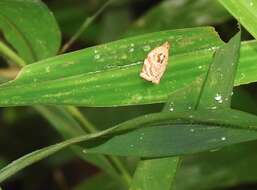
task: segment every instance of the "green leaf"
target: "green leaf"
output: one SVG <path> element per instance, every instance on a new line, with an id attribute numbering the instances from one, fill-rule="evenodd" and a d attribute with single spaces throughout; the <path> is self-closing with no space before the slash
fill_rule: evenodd
<path id="1" fill-rule="evenodd" d="M 240 50 L 241 32 L 237 33 L 229 42 L 216 51 L 213 63 L 211 64 L 210 68 L 207 73 L 207 78 L 201 90 L 201 94 L 197 108 L 201 109 L 202 108 L 206 109 L 229 108 L 231 104 L 231 98 L 234 84 L 234 80 L 237 69 L 237 66 L 239 58 Z"/>
<path id="2" fill-rule="evenodd" d="M 256 171 L 257 169 L 256 161 L 257 157 L 256 146 L 256 141 L 252 142 L 244 143 L 226 147 L 220 150 L 214 150 L 211 152 L 206 152 L 185 157 L 182 162 L 180 170 L 177 173 L 175 185 L 175 190 L 187 190 L 189 189 L 206 190 L 220 189 L 237 186 L 241 184 L 248 184 L 255 183 L 257 179 Z"/>
<path id="3" fill-rule="evenodd" d="M 87 153 L 96 153 L 117 155 L 124 156 L 159 157 L 189 154 L 212 149 L 224 146 L 256 139 L 257 134 L 250 130 L 240 131 L 242 130 L 231 128 L 243 128 L 250 125 L 244 122 L 250 122 L 251 126 L 255 127 L 256 117 L 233 110 L 220 110 L 213 111 L 209 110 L 208 112 L 204 111 L 200 112 L 182 112 L 170 114 L 171 113 L 161 113 L 158 119 L 162 118 L 160 123 L 152 120 L 147 116 L 147 122 L 151 127 L 138 128 L 115 136 L 103 138 L 98 145 L 87 149 Z M 167 115 L 174 117 L 177 115 L 184 114 L 175 125 L 173 124 L 174 120 L 164 119 Z M 131 127 L 133 128 L 141 125 L 142 124 L 131 123 Z M 185 118 L 189 118 L 189 123 L 185 124 L 186 120 Z M 194 118 L 194 122 L 190 122 L 190 118 Z M 230 126 L 230 129 L 226 128 Z"/>
<path id="4" fill-rule="evenodd" d="M 61 38 L 59 29 L 55 19 L 53 15 L 45 5 L 39 0 L 1 0 L 0 5 L 0 29 L 3 33 L 5 38 L 13 47 L 18 53 L 26 62 L 31 63 L 41 59 L 56 55 L 57 52 L 60 46 Z"/>
<path id="5" fill-rule="evenodd" d="M 240 56 L 238 68 L 236 75 L 234 86 L 238 86 L 244 84 L 252 83 L 257 81 L 256 74 L 256 60 L 254 59 L 257 59 L 257 41 L 253 40 L 255 41 L 252 41 L 242 42 L 240 52 Z"/>
<path id="6" fill-rule="evenodd" d="M 72 53 L 41 61 L 35 64 L 24 67 L 16 80 L 1 86 L 0 91 L 0 106 L 42 104 L 72 104 L 88 106 L 107 106 L 122 105 L 145 104 L 165 101 L 170 93 L 192 82 L 196 77 L 205 72 L 205 69 L 211 60 L 214 49 L 221 45 L 222 43 L 212 28 L 197 28 L 178 30 L 159 32 L 126 39 L 103 45 L 90 48 Z M 165 41 L 169 41 L 172 45 L 169 67 L 162 80 L 161 85 L 154 85 L 141 79 L 139 75 L 142 66 L 142 62 L 150 49 L 159 45 Z M 104 92 L 105 96 L 101 96 Z"/>
<path id="7" fill-rule="evenodd" d="M 143 16 L 135 22 L 133 26 L 131 27 L 126 35 L 142 34 L 144 33 L 157 31 L 162 30 L 183 28 L 188 27 L 193 27 L 203 25 L 212 25 L 216 24 L 221 23 L 227 20 L 231 17 L 223 7 L 216 1 L 211 0 L 199 1 L 189 0 L 177 1 L 165 0 L 155 6 Z"/>
<path id="8" fill-rule="evenodd" d="M 238 1 L 230 0 L 219 0 L 220 3 L 237 19 L 257 40 L 257 1 L 255 0 L 236 0 Z"/>
<path id="9" fill-rule="evenodd" d="M 257 139 L 257 133 L 252 130 L 257 130 L 257 117 L 246 113 L 233 110 L 216 110 L 207 112 L 204 110 L 200 111 L 173 113 L 159 113 L 147 115 L 128 121 L 107 130 L 93 134 L 74 138 L 68 140 L 33 152 L 22 157 L 3 168 L 0 172 L 0 182 L 2 182 L 22 169 L 67 147 L 82 142 L 91 142 L 85 146 L 85 152 L 92 153 L 98 153 L 122 155 L 134 155 L 144 157 L 155 157 L 179 155 L 195 153 L 201 151 L 219 148 L 228 145 Z"/>
<path id="10" fill-rule="evenodd" d="M 141 189 L 142 190 L 156 190 L 160 189 L 165 190 L 169 190 L 175 176 L 177 167 L 178 167 L 179 158 L 177 157 L 169 157 L 167 158 L 161 158 L 141 160 L 138 165 L 135 173 L 133 179 L 130 189 L 131 190 Z"/>
<path id="11" fill-rule="evenodd" d="M 106 106 L 129 105 L 154 103 L 166 101 L 171 93 L 191 83 L 198 76 L 205 73 L 211 60 L 214 49 L 222 44 L 212 30 L 201 28 L 177 30 L 167 32 L 155 33 L 123 40 L 95 47 L 45 60 L 32 65 L 26 66 L 21 72 L 17 79 L 12 82 L 4 84 L 0 87 L 0 106 L 43 104 L 73 104 L 85 106 Z M 141 64 L 147 53 L 142 49 L 146 46 L 148 48 L 147 41 L 152 48 L 156 46 L 164 41 L 169 37 L 174 39 L 173 48 L 171 48 L 170 63 L 160 85 L 154 85 L 141 79 L 139 75 L 141 68 Z M 257 45 L 256 41 L 242 43 L 241 56 L 235 82 L 236 86 L 256 81 L 256 73 L 257 67 L 256 63 L 257 57 L 256 53 Z M 129 54 L 130 45 L 134 43 L 134 52 Z M 125 51 L 128 56 L 124 61 L 122 56 Z M 192 38 L 197 40 L 191 42 Z M 197 39 L 203 39 L 203 42 Z M 103 58 L 105 61 L 101 62 Z"/>

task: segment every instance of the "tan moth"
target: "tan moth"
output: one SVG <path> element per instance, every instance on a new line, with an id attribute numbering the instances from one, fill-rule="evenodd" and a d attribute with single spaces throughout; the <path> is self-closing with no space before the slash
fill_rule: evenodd
<path id="1" fill-rule="evenodd" d="M 149 52 L 149 53 L 144 61 L 143 67 L 141 72 L 139 76 L 146 80 L 156 84 L 159 84 L 160 80 L 166 69 L 166 67 L 168 63 L 169 52 L 170 44 L 167 42 L 166 42 L 160 46 L 155 48 Z"/>

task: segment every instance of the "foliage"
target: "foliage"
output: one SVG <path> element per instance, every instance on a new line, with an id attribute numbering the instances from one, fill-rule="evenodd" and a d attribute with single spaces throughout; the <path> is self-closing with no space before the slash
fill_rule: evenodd
<path id="1" fill-rule="evenodd" d="M 131 25 L 124 31 L 122 23 L 114 25 L 116 19 L 121 19 L 111 15 L 127 15 L 129 1 L 120 2 L 116 1 L 98 2 L 99 9 L 91 15 L 89 7 L 86 12 L 87 17 L 68 42 L 61 48 L 61 31 L 58 25 L 71 20 L 81 19 L 82 4 L 75 9 L 81 11 L 74 15 L 68 2 L 64 1 L 61 10 L 58 4 L 49 4 L 56 12 L 58 20 L 45 4 L 39 0 L 1 0 L 0 5 L 0 29 L 2 34 L 0 44 L 0 52 L 8 65 L 7 72 L 11 72 L 14 67 L 22 67 L 16 77 L 9 78 L 1 74 L 0 107 L 13 107 L 14 113 L 11 119 L 23 114 L 18 111 L 20 106 L 29 106 L 47 120 L 61 142 L 57 143 L 48 137 L 50 146 L 38 148 L 8 164 L 10 158 L 1 155 L 0 164 L 0 182 L 4 189 L 10 178 L 14 180 L 22 178 L 23 169 L 52 155 L 57 158 L 57 163 L 48 158 L 47 165 L 56 167 L 71 157 L 77 157 L 97 167 L 100 172 L 92 175 L 72 189 L 121 189 L 140 190 L 201 189 L 211 189 L 219 187 L 227 187 L 248 182 L 256 183 L 254 145 L 257 138 L 257 119 L 254 109 L 256 103 L 245 90 L 241 89 L 233 96 L 233 87 L 257 81 L 257 40 L 241 41 L 241 30 L 226 43 L 221 40 L 214 28 L 206 25 L 221 24 L 232 18 L 230 12 L 256 39 L 257 35 L 257 0 L 235 1 L 192 0 L 180 1 L 166 0 L 156 5 L 133 23 L 128 16 L 126 22 Z M 168 68 L 158 86 L 141 79 L 139 75 L 143 62 L 149 51 L 167 40 L 171 45 Z M 87 117 L 87 112 L 95 113 L 91 107 L 102 110 L 107 107 L 117 111 L 121 106 L 127 106 L 124 112 L 118 111 L 118 116 L 111 117 L 113 126 L 94 126 Z M 85 48 L 78 51 L 63 53 L 79 38 L 83 41 L 87 41 L 87 30 L 96 42 L 113 40 L 123 35 L 123 39 Z M 162 110 L 152 109 L 146 114 L 141 115 L 140 109 L 147 109 L 146 104 L 162 103 Z M 100 37 L 99 31 L 112 28 L 113 33 Z M 138 112 L 131 119 L 130 112 L 132 104 Z M 96 120 L 105 121 L 104 115 L 93 114 Z M 63 36 L 70 36 L 70 30 L 62 27 Z M 250 158 L 230 159 L 246 153 Z M 67 157 L 56 153 L 67 148 L 71 150 L 63 152 Z M 224 162 L 209 164 L 222 158 Z M 131 158 L 139 158 L 139 161 L 127 161 Z M 96 20 L 100 13 L 103 21 Z M 67 20 L 60 16 L 60 9 Z M 124 116 L 124 122 L 116 122 Z M 88 107 L 80 109 L 73 106 Z M 23 113 L 32 118 L 36 116 Z M 252 166 L 244 165 L 248 161 Z M 202 171 L 196 173 L 195 168 Z M 115 20 L 109 22 L 109 17 Z M 3 108 L 4 113 L 9 109 Z M 127 7 L 123 11 L 120 7 Z M 11 178 L 14 174 L 17 178 Z"/>

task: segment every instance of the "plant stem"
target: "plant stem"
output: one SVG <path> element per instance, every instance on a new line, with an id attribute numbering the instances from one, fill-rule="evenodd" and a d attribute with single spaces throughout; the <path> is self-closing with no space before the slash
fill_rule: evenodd
<path id="1" fill-rule="evenodd" d="M 101 7 L 100 8 L 95 14 L 90 17 L 86 18 L 82 25 L 80 27 L 75 34 L 71 37 L 69 41 L 65 43 L 60 51 L 60 53 L 63 53 L 69 49 L 69 48 L 81 35 L 90 25 L 103 11 L 112 1 L 113 0 L 109 0 Z"/>
<path id="2" fill-rule="evenodd" d="M 9 59 L 21 67 L 25 66 L 26 64 L 26 62 L 14 52 L 14 51 L 1 41 L 0 42 L 0 53 L 1 53 Z"/>
<path id="3" fill-rule="evenodd" d="M 115 156 L 109 156 L 112 161 L 115 165 L 123 177 L 128 186 L 130 186 L 132 179 L 131 175 L 129 173 L 126 168 L 125 168 L 120 160 L 121 159 L 119 159 Z"/>
<path id="4" fill-rule="evenodd" d="M 83 125 L 81 126 L 86 129 L 89 133 L 93 133 L 98 132 L 97 128 L 83 115 L 77 107 L 71 106 L 66 106 L 68 112 Z M 118 170 L 119 170 L 119 172 L 122 176 L 127 184 L 129 185 L 132 179 L 132 178 L 127 170 L 123 165 L 121 161 L 115 156 L 109 156 L 110 159 Z"/>
<path id="5" fill-rule="evenodd" d="M 97 132 L 97 130 L 93 124 L 83 115 L 77 107 L 73 106 L 66 106 L 67 111 L 76 119 L 82 124 L 82 127 L 86 129 L 88 133 L 93 133 Z"/>

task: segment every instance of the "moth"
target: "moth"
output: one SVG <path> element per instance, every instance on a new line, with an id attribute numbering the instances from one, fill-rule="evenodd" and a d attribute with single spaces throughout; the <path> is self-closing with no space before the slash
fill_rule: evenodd
<path id="1" fill-rule="evenodd" d="M 164 73 L 166 69 L 168 62 L 169 52 L 170 46 L 169 42 L 166 42 L 160 46 L 155 48 L 149 52 L 149 53 L 144 61 L 143 67 L 141 72 L 139 76 L 146 80 L 156 84 L 159 84 L 160 80 Z"/>

